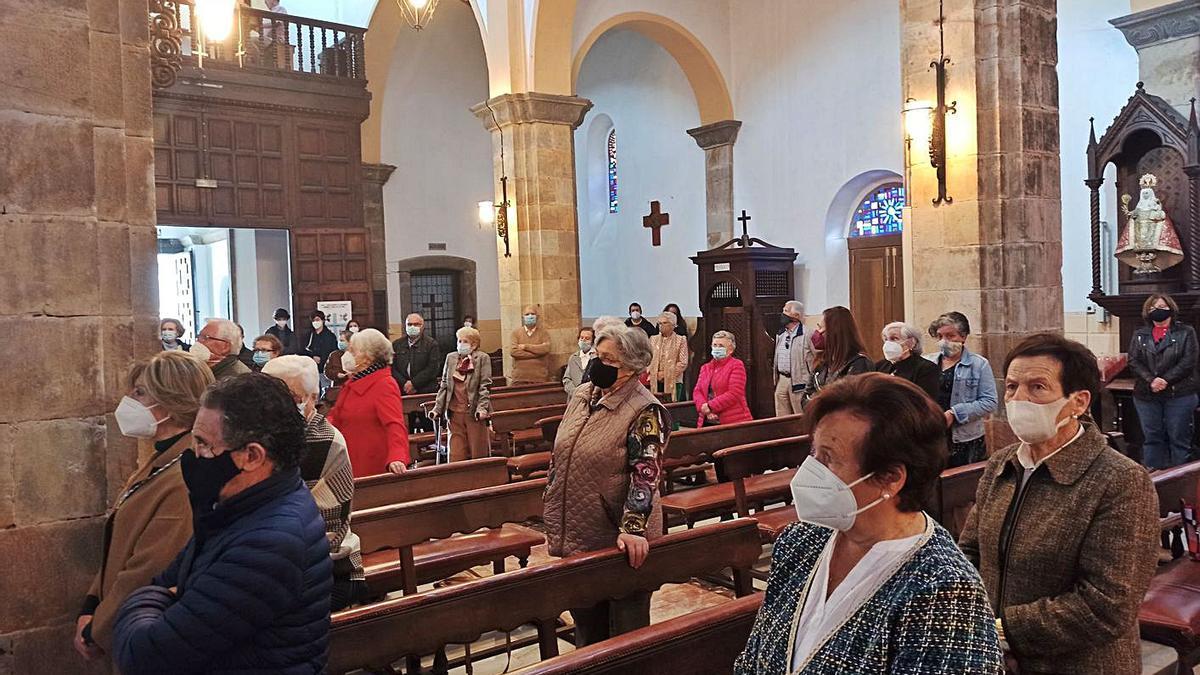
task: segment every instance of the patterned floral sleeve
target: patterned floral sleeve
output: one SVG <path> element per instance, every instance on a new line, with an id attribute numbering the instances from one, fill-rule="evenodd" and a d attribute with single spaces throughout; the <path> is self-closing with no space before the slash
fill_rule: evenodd
<path id="1" fill-rule="evenodd" d="M 627 463 L 632 477 L 620 524 L 620 532 L 643 536 L 652 511 L 661 473 L 662 453 L 670 432 L 670 421 L 664 409 L 658 406 L 650 406 L 637 417 L 626 439 Z"/>

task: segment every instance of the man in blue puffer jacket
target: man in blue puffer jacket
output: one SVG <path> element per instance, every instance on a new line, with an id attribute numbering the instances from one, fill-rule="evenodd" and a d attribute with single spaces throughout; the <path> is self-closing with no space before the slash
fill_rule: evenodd
<path id="1" fill-rule="evenodd" d="M 119 613 L 113 640 L 115 664 L 124 675 L 151 673 L 265 673 L 295 675 L 324 672 L 327 659 L 332 566 L 323 520 L 297 468 L 304 447 L 304 422 L 285 383 L 268 375 L 253 373 L 222 380 L 205 393 L 193 430 L 196 448 L 183 454 L 181 467 L 193 508 L 194 536 L 165 572 L 127 598 Z"/>

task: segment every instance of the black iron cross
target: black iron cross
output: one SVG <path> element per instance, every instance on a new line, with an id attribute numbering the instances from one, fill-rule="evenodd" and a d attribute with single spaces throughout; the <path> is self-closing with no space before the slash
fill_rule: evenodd
<path id="1" fill-rule="evenodd" d="M 741 222 L 743 229 L 743 239 L 748 237 L 747 227 L 748 223 L 751 219 L 751 218 L 743 208 L 741 216 L 736 219 Z"/>
<path id="2" fill-rule="evenodd" d="M 444 303 L 436 302 L 436 295 L 431 293 L 429 302 L 422 305 L 423 309 L 427 310 L 428 316 L 425 317 L 426 321 L 431 324 L 436 320 L 436 311 L 444 307 Z"/>
<path id="3" fill-rule="evenodd" d="M 669 224 L 669 214 L 664 212 L 660 212 L 660 202 L 653 200 L 650 204 L 650 214 L 643 217 L 643 227 L 652 229 L 652 246 L 661 246 L 661 227 Z"/>

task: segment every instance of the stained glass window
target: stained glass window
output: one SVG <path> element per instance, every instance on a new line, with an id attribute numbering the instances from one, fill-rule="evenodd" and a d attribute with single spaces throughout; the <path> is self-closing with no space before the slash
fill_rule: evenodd
<path id="1" fill-rule="evenodd" d="M 618 188 L 617 165 L 617 142 L 615 129 L 613 129 L 608 136 L 607 147 L 608 169 L 609 201 L 609 213 L 618 213 Z"/>
<path id="2" fill-rule="evenodd" d="M 905 194 L 903 185 L 899 183 L 882 185 L 871 192 L 859 205 L 854 215 L 849 237 L 866 237 L 901 233 L 903 229 L 902 211 L 905 205 Z"/>

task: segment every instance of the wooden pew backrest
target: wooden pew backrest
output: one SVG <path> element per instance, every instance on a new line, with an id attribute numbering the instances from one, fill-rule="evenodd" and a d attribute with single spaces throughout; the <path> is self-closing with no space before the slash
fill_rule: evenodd
<path id="1" fill-rule="evenodd" d="M 562 388 L 560 383 L 542 383 L 505 386 L 495 384 L 495 378 L 493 378 L 493 385 L 490 391 L 490 395 L 495 395 L 544 389 Z M 402 395 L 402 404 L 406 413 L 415 411 L 422 405 L 433 402 L 436 397 L 436 393 Z"/>
<path id="2" fill-rule="evenodd" d="M 462 461 L 410 470 L 403 474 L 380 474 L 356 479 L 352 510 L 357 511 L 498 485 L 508 482 L 508 474 L 504 458 L 496 457 Z"/>
<path id="3" fill-rule="evenodd" d="M 975 502 L 978 484 L 988 462 L 984 461 L 944 470 L 939 476 L 936 487 L 937 503 L 937 513 L 929 513 L 957 539 Z"/>
<path id="4" fill-rule="evenodd" d="M 1156 491 L 1159 501 L 1159 516 L 1163 518 L 1179 511 L 1181 499 L 1194 504 L 1197 499 L 1197 488 L 1200 483 L 1200 461 L 1195 461 L 1151 473 L 1151 479 Z"/>
<path id="5" fill-rule="evenodd" d="M 553 443 L 559 427 L 563 418 L 563 414 L 552 415 L 536 421 L 536 426 L 541 429 L 543 438 L 547 442 Z M 694 417 L 695 407 L 693 401 L 682 401 L 663 404 L 674 421 L 678 422 L 682 418 Z"/>
<path id="6" fill-rule="evenodd" d="M 504 524 L 540 518 L 543 510 L 542 496 L 546 485 L 546 478 L 500 485 L 385 506 L 355 512 L 352 519 L 353 531 L 360 537 L 362 554 L 366 554 L 385 549 L 399 549 L 427 541 L 475 531 L 485 527 L 496 528 Z"/>
<path id="7" fill-rule="evenodd" d="M 517 671 L 517 675 L 660 675 L 664 673 L 703 673 L 732 672 L 734 662 L 744 649 L 763 598 L 762 594 L 757 593 L 683 615 L 588 646 Z"/>
<path id="8" fill-rule="evenodd" d="M 490 397 L 493 414 L 501 411 L 552 405 L 566 405 L 566 395 L 562 387 L 557 387 L 536 389 L 498 394 L 494 394 Z"/>
<path id="9" fill-rule="evenodd" d="M 361 667 L 378 667 L 408 655 L 428 655 L 448 644 L 470 643 L 489 630 L 512 630 L 523 624 L 533 623 L 538 626 L 542 659 L 558 655 L 554 621 L 566 609 L 592 606 L 604 600 L 624 597 L 633 592 L 654 590 L 666 583 L 681 583 L 695 576 L 732 566 L 740 574 L 739 595 L 754 593 L 745 572 L 756 562 L 762 552 L 754 520 L 739 519 L 667 535 L 655 541 L 643 566 L 631 570 L 624 553 L 615 548 L 578 555 L 492 577 L 344 611 L 333 615 L 328 668 L 330 673 L 343 673 Z"/>
<path id="10" fill-rule="evenodd" d="M 749 516 L 749 505 L 746 498 L 745 479 L 749 477 L 772 471 L 798 467 L 811 454 L 811 437 L 805 434 L 734 446 L 716 451 L 713 456 L 717 467 L 717 475 L 733 482 L 738 516 Z"/>
<path id="11" fill-rule="evenodd" d="M 710 461 L 712 454 L 718 450 L 738 445 L 800 435 L 806 431 L 803 414 L 792 415 L 696 429 L 681 429 L 670 436 L 663 458 L 668 464 L 699 463 Z"/>
<path id="12" fill-rule="evenodd" d="M 554 404 L 494 412 L 490 420 L 493 432 L 497 434 L 504 434 L 523 430 L 536 428 L 539 420 L 552 416 L 558 416 L 560 420 L 565 408 L 565 404 Z"/>

